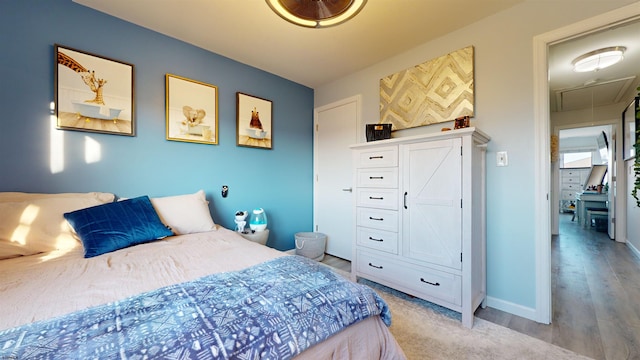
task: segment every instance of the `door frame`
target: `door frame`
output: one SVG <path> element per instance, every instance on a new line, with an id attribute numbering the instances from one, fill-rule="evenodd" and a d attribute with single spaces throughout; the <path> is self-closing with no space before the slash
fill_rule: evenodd
<path id="1" fill-rule="evenodd" d="M 537 36 L 533 37 L 533 63 L 534 77 L 533 81 L 534 93 L 534 196 L 535 246 L 536 258 L 535 262 L 536 274 L 536 303 L 535 320 L 540 323 L 549 324 L 552 318 L 551 297 L 551 256 L 550 195 L 550 116 L 548 70 L 548 49 L 549 45 L 600 30 L 613 24 L 629 22 L 640 18 L 640 1 L 620 8 Z M 616 228 L 616 233 L 621 233 L 619 228 Z M 620 226 L 621 221 L 615 225 Z"/>
<path id="2" fill-rule="evenodd" d="M 559 125 L 554 126 L 553 130 L 553 134 L 558 135 L 561 130 L 565 130 L 598 126 L 610 126 L 609 153 L 609 162 L 607 163 L 609 169 L 613 169 L 613 163 L 618 159 L 612 159 L 613 155 L 617 156 L 620 146 L 617 141 L 618 137 L 619 119 L 604 120 L 592 121 L 588 123 L 575 123 Z M 552 180 L 551 185 L 551 211 L 552 235 L 559 235 L 559 227 L 560 209 L 559 205 L 561 194 L 561 187 L 560 170 L 559 161 L 550 165 L 554 168 L 551 171 Z M 610 204 L 616 204 L 619 201 L 612 190 L 610 190 Z M 612 184 L 611 178 L 613 170 L 609 170 L 606 176 L 610 185 Z M 617 217 L 616 211 L 620 206 L 614 205 L 615 207 L 613 214 Z M 619 187 L 625 185 L 617 181 Z M 612 213 L 611 211 L 608 216 L 611 217 Z M 608 223 L 611 225 L 611 218 Z M 557 176 L 553 177 L 554 172 Z M 616 147 L 614 151 L 613 145 Z"/>
<path id="3" fill-rule="evenodd" d="M 362 138 L 363 132 L 360 125 L 361 124 L 362 102 L 361 95 L 357 95 L 349 97 L 318 107 L 314 108 L 313 137 L 313 218 L 313 231 L 317 231 L 318 224 L 317 213 L 318 215 L 317 202 L 318 195 L 317 191 L 316 182 L 318 175 L 318 127 L 319 113 L 323 111 L 345 105 L 351 103 L 355 103 L 356 111 L 355 128 L 357 141 Z"/>

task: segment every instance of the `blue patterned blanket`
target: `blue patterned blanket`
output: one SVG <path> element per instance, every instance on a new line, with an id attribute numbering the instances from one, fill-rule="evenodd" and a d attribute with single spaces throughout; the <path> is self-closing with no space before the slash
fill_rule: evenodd
<path id="1" fill-rule="evenodd" d="M 370 316 L 380 315 L 389 327 L 391 320 L 388 307 L 378 295 L 368 287 L 350 282 L 314 261 L 298 256 L 285 256 L 240 271 L 211 275 L 189 282 L 169 286 L 111 303 L 83 310 L 57 318 L 0 331 L 0 359 L 77 359 L 100 358 L 140 359 L 149 358 L 195 359 L 288 359 L 346 327 Z"/>

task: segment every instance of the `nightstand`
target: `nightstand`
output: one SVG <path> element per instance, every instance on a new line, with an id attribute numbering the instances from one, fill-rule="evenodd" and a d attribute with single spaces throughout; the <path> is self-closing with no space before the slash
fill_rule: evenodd
<path id="1" fill-rule="evenodd" d="M 264 245 L 267 243 L 269 235 L 269 229 L 266 229 L 262 231 L 257 231 L 253 233 L 249 230 L 245 230 L 245 233 L 239 233 L 241 236 L 248 240 Z"/>

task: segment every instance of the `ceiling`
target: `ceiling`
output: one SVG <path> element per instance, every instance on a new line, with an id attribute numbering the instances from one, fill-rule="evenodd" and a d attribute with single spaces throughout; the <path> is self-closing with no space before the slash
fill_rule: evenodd
<path id="1" fill-rule="evenodd" d="M 460 19 L 464 19 L 464 23 L 471 23 L 511 7 L 523 0 L 369 0 L 362 11 L 352 20 L 334 27 L 322 29 L 303 28 L 287 22 L 272 12 L 265 0 L 72 0 L 78 3 L 257 68 L 310 87 L 315 88 L 399 54 L 460 28 Z M 640 32 L 640 22 L 613 27 L 551 46 L 549 53 L 550 91 L 551 111 L 563 111 L 585 109 L 614 103 L 629 95 L 640 83 L 640 43 L 636 39 Z M 584 53 L 607 46 L 626 46 L 625 60 L 615 66 L 593 73 L 574 73 L 571 68 L 571 60 Z"/>
<path id="2" fill-rule="evenodd" d="M 453 31 L 463 24 L 474 22 L 510 7 L 523 0 L 370 0 L 355 18 L 335 27 L 320 29 L 303 28 L 287 22 L 274 13 L 263 0 L 73 0 L 78 3 L 257 68 L 310 87 L 315 88 L 372 65 Z"/>
<path id="3" fill-rule="evenodd" d="M 583 36 L 551 46 L 549 50 L 549 70 L 550 106 L 552 111 L 565 111 L 585 109 L 613 104 L 629 99 L 636 93 L 635 89 L 640 85 L 640 42 L 637 37 L 640 32 L 640 20 L 614 26 Z M 583 54 L 594 50 L 612 46 L 625 46 L 624 60 L 616 65 L 595 72 L 585 73 L 577 73 L 572 71 L 572 61 L 577 57 Z"/>
<path id="4" fill-rule="evenodd" d="M 592 149 L 597 149 L 598 145 L 597 138 L 601 133 L 605 132 L 605 137 L 610 138 L 611 126 L 596 126 L 576 128 L 566 129 L 559 131 L 559 152 Z"/>

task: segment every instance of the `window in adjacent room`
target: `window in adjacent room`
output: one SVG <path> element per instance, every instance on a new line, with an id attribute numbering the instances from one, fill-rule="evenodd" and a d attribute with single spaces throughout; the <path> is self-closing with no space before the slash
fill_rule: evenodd
<path id="1" fill-rule="evenodd" d="M 562 153 L 562 159 L 561 168 L 569 168 L 592 167 L 592 152 L 572 152 L 568 153 Z"/>

